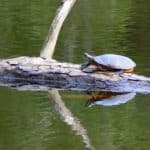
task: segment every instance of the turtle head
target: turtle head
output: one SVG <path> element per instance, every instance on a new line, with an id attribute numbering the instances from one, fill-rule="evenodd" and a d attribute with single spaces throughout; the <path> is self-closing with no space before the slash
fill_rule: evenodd
<path id="1" fill-rule="evenodd" d="M 85 51 L 84 56 L 86 56 L 89 60 L 93 60 L 94 56 L 91 55 L 86 52 Z"/>

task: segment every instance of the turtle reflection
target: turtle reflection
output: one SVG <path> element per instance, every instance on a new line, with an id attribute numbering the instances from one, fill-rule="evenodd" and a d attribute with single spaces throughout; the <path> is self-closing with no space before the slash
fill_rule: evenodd
<path id="1" fill-rule="evenodd" d="M 104 92 L 100 91 L 102 92 L 94 93 L 95 94 L 90 93 L 90 97 L 91 97 L 88 102 L 87 105 L 89 107 L 91 107 L 95 105 L 111 106 L 118 105 L 126 103 L 131 100 L 135 97 L 136 93 L 122 93 L 108 92 Z"/>

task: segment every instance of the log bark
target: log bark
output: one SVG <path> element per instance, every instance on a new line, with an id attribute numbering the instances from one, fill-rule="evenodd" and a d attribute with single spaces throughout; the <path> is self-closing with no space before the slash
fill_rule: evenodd
<path id="1" fill-rule="evenodd" d="M 80 71 L 80 64 L 75 64 L 62 62 L 58 62 L 54 60 L 47 60 L 40 57 L 19 57 L 17 58 L 1 60 L 0 63 L 0 79 L 1 85 L 16 87 L 31 90 L 48 90 L 52 88 L 65 89 L 73 89 L 85 91 L 104 91 L 123 92 L 127 92 L 146 93 L 150 94 L 150 78 L 139 75 L 128 73 L 119 74 L 114 72 L 105 72 L 87 73 Z"/>

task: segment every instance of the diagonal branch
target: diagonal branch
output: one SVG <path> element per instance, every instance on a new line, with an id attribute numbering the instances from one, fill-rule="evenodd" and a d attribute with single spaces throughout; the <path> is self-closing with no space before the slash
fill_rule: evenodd
<path id="1" fill-rule="evenodd" d="M 61 4 L 62 4 L 58 9 L 56 13 L 55 17 L 50 27 L 48 35 L 41 51 L 40 56 L 47 59 L 51 59 L 53 55 L 55 48 L 58 37 L 60 31 L 64 21 L 68 15 L 70 11 L 74 4 L 75 4 L 76 0 L 63 0 Z"/>

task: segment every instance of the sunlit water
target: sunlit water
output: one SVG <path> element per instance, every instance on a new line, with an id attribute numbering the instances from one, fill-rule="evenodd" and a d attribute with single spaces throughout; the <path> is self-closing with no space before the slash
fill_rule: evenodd
<path id="1" fill-rule="evenodd" d="M 76 63 L 81 63 L 85 61 L 83 55 L 84 51 L 94 54 L 113 53 L 125 55 L 131 57 L 137 64 L 135 72 L 142 75 L 150 76 L 149 61 L 150 55 L 149 51 L 150 47 L 150 34 L 149 30 L 150 24 L 150 0 L 139 1 L 129 0 L 123 1 L 109 0 L 105 1 L 101 0 L 83 0 L 77 2 L 71 13 L 67 19 L 63 27 L 58 40 L 54 57 L 59 60 Z M 81 150 L 86 149 L 81 136 L 76 134 L 69 125 L 65 123 L 60 115 L 56 110 L 52 102 L 48 97 L 47 92 L 37 92 L 21 91 L 0 87 L 0 150 L 50 150 Z M 150 106 L 149 95 L 136 95 L 132 100 L 127 103 L 115 106 L 109 107 L 98 105 L 91 107 L 86 107 L 88 102 L 89 96 L 84 93 L 73 91 L 61 91 L 62 100 L 70 111 L 80 122 L 87 132 L 89 138 L 93 146 L 97 150 L 148 150 L 150 146 L 150 121 L 149 117 L 150 111 Z M 7 58 L 25 55 L 34 56 L 38 56 L 56 9 L 59 5 L 59 1 L 51 0 L 35 1 L 33 0 L 21 1 L 15 0 L 11 1 L 1 0 L 0 3 L 0 58 Z"/>

